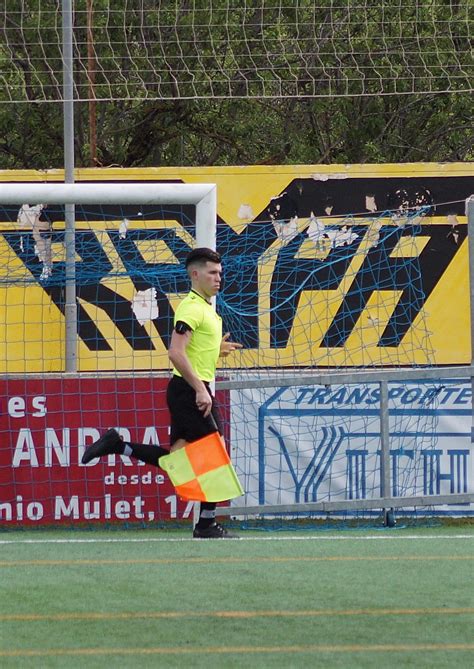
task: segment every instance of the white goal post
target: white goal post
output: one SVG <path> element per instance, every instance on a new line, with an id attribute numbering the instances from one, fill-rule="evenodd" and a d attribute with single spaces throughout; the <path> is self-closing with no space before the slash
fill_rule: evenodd
<path id="1" fill-rule="evenodd" d="M 208 183 L 193 184 L 171 183 L 150 183 L 140 184 L 118 183 L 74 183 L 70 184 L 62 183 L 1 183 L 0 188 L 0 204 L 22 204 L 26 202 L 49 204 L 175 204 L 190 204 L 196 206 L 196 245 L 215 248 L 216 238 L 216 208 L 217 204 L 216 185 Z"/>
<path id="2" fill-rule="evenodd" d="M 5 205 L 21 205 L 25 203 L 72 205 L 72 213 L 66 217 L 66 307 L 65 311 L 66 349 L 66 372 L 77 373 L 77 319 L 75 285 L 75 237 L 74 205 L 92 205 L 129 204 L 150 205 L 181 204 L 196 205 L 196 246 L 216 249 L 217 188 L 215 184 L 209 183 L 192 184 L 174 183 L 138 183 L 96 183 L 0 183 L 0 204 Z"/>

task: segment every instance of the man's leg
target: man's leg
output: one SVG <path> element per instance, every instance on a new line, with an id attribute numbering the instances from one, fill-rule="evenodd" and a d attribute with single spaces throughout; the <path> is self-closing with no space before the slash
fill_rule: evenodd
<path id="1" fill-rule="evenodd" d="M 170 452 L 173 452 L 185 447 L 189 442 L 184 439 L 180 438 L 181 439 L 178 439 L 172 444 L 170 448 Z"/>
<path id="2" fill-rule="evenodd" d="M 229 532 L 228 530 L 215 520 L 216 512 L 216 503 L 201 502 L 199 521 L 194 528 L 193 533 L 193 538 L 200 539 L 212 539 L 227 538 L 231 539 L 238 538 L 238 536 Z"/>
<path id="3" fill-rule="evenodd" d="M 95 458 L 111 454 L 115 454 L 126 455 L 157 467 L 159 466 L 159 458 L 164 455 L 168 455 L 169 451 L 158 446 L 146 444 L 140 444 L 123 441 L 118 432 L 114 429 L 110 429 L 95 442 L 86 449 L 81 460 L 82 464 L 86 464 Z"/>
<path id="4" fill-rule="evenodd" d="M 173 377 L 170 381 L 167 392 L 167 402 L 171 418 L 170 434 L 171 452 L 175 451 L 185 446 L 216 431 L 216 426 L 222 434 L 221 422 L 219 414 L 214 404 L 212 408 L 213 417 L 205 418 L 196 405 L 196 394 L 190 385 L 183 379 L 179 377 Z M 216 514 L 216 503 L 210 502 L 201 502 L 199 518 L 193 530 L 193 538 L 234 538 L 215 520 Z"/>
<path id="5" fill-rule="evenodd" d="M 193 529 L 193 538 L 238 538 L 231 534 L 215 520 L 216 516 L 216 510 L 217 504 L 212 502 L 201 502 L 200 504 L 198 521 Z M 184 439 L 179 438 L 171 445 L 170 452 L 174 452 L 186 446 L 189 442 Z"/>
<path id="6" fill-rule="evenodd" d="M 200 512 L 198 521 L 195 528 L 199 531 L 205 530 L 215 523 L 216 511 L 216 503 L 206 502 L 201 502 L 200 507 Z"/>
<path id="7" fill-rule="evenodd" d="M 215 523 L 215 515 L 216 503 L 200 502 L 200 512 L 198 521 L 195 527 L 198 531 L 206 529 Z M 186 446 L 189 442 L 182 438 L 178 438 L 170 447 L 170 452 L 174 452 Z"/>

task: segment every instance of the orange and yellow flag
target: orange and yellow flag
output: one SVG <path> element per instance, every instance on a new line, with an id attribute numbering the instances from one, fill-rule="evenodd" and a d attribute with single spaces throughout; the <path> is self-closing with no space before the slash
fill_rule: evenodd
<path id="1" fill-rule="evenodd" d="M 178 494 L 182 499 L 196 501 L 218 502 L 225 501 L 241 496 L 244 492 L 231 462 L 221 435 L 215 432 L 187 445 L 186 446 L 160 458 L 159 466 L 166 471 Z"/>

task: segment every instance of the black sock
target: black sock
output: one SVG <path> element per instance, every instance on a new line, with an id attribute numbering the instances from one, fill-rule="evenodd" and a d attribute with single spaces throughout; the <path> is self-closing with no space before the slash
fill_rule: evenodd
<path id="1" fill-rule="evenodd" d="M 164 455 L 169 455 L 169 451 L 158 446 L 147 444 L 140 444 L 129 442 L 124 442 L 125 449 L 125 454 L 135 458 L 150 465 L 159 466 L 159 458 Z M 132 452 L 128 454 L 126 446 L 130 448 Z"/>
<path id="2" fill-rule="evenodd" d="M 200 529 L 204 529 L 212 525 L 215 521 L 215 517 L 216 503 L 201 502 L 200 509 L 200 514 L 199 519 L 197 525 Z"/>

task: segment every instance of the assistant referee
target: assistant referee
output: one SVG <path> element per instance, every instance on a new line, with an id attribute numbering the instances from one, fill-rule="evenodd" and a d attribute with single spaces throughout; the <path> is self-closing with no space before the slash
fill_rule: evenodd
<path id="1" fill-rule="evenodd" d="M 185 264 L 191 283 L 191 290 L 179 305 L 175 313 L 174 326 L 168 353 L 174 371 L 167 388 L 167 401 L 171 417 L 170 434 L 170 450 L 174 451 L 186 445 L 218 430 L 223 435 L 221 420 L 209 385 L 214 381 L 218 358 L 227 356 L 233 351 L 242 348 L 241 344 L 229 340 L 229 333 L 222 335 L 222 320 L 215 310 L 211 300 L 219 292 L 222 276 L 221 256 L 210 248 L 197 248 L 189 253 Z M 116 430 L 110 429 L 97 441 L 87 448 L 82 458 L 82 463 L 86 464 L 95 458 L 112 453 L 120 453 L 159 467 L 161 455 L 168 455 L 168 451 L 158 446 L 123 441 Z M 234 538 L 216 519 L 216 503 L 201 502 L 199 519 L 193 531 L 193 538 Z"/>
<path id="2" fill-rule="evenodd" d="M 214 380 L 218 358 L 242 347 L 239 343 L 229 341 L 229 334 L 222 336 L 222 320 L 216 312 L 211 299 L 219 292 L 222 276 L 221 256 L 209 248 L 196 248 L 186 258 L 186 268 L 191 281 L 191 290 L 179 305 L 175 313 L 174 326 L 169 349 L 169 358 L 173 366 L 173 375 L 168 385 L 167 401 L 171 417 L 170 443 L 172 451 L 215 431 L 217 426 L 222 435 L 222 424 L 209 386 Z M 199 519 L 192 535 L 197 538 L 223 538 L 231 536 L 215 519 L 216 503 L 202 502 Z"/>

